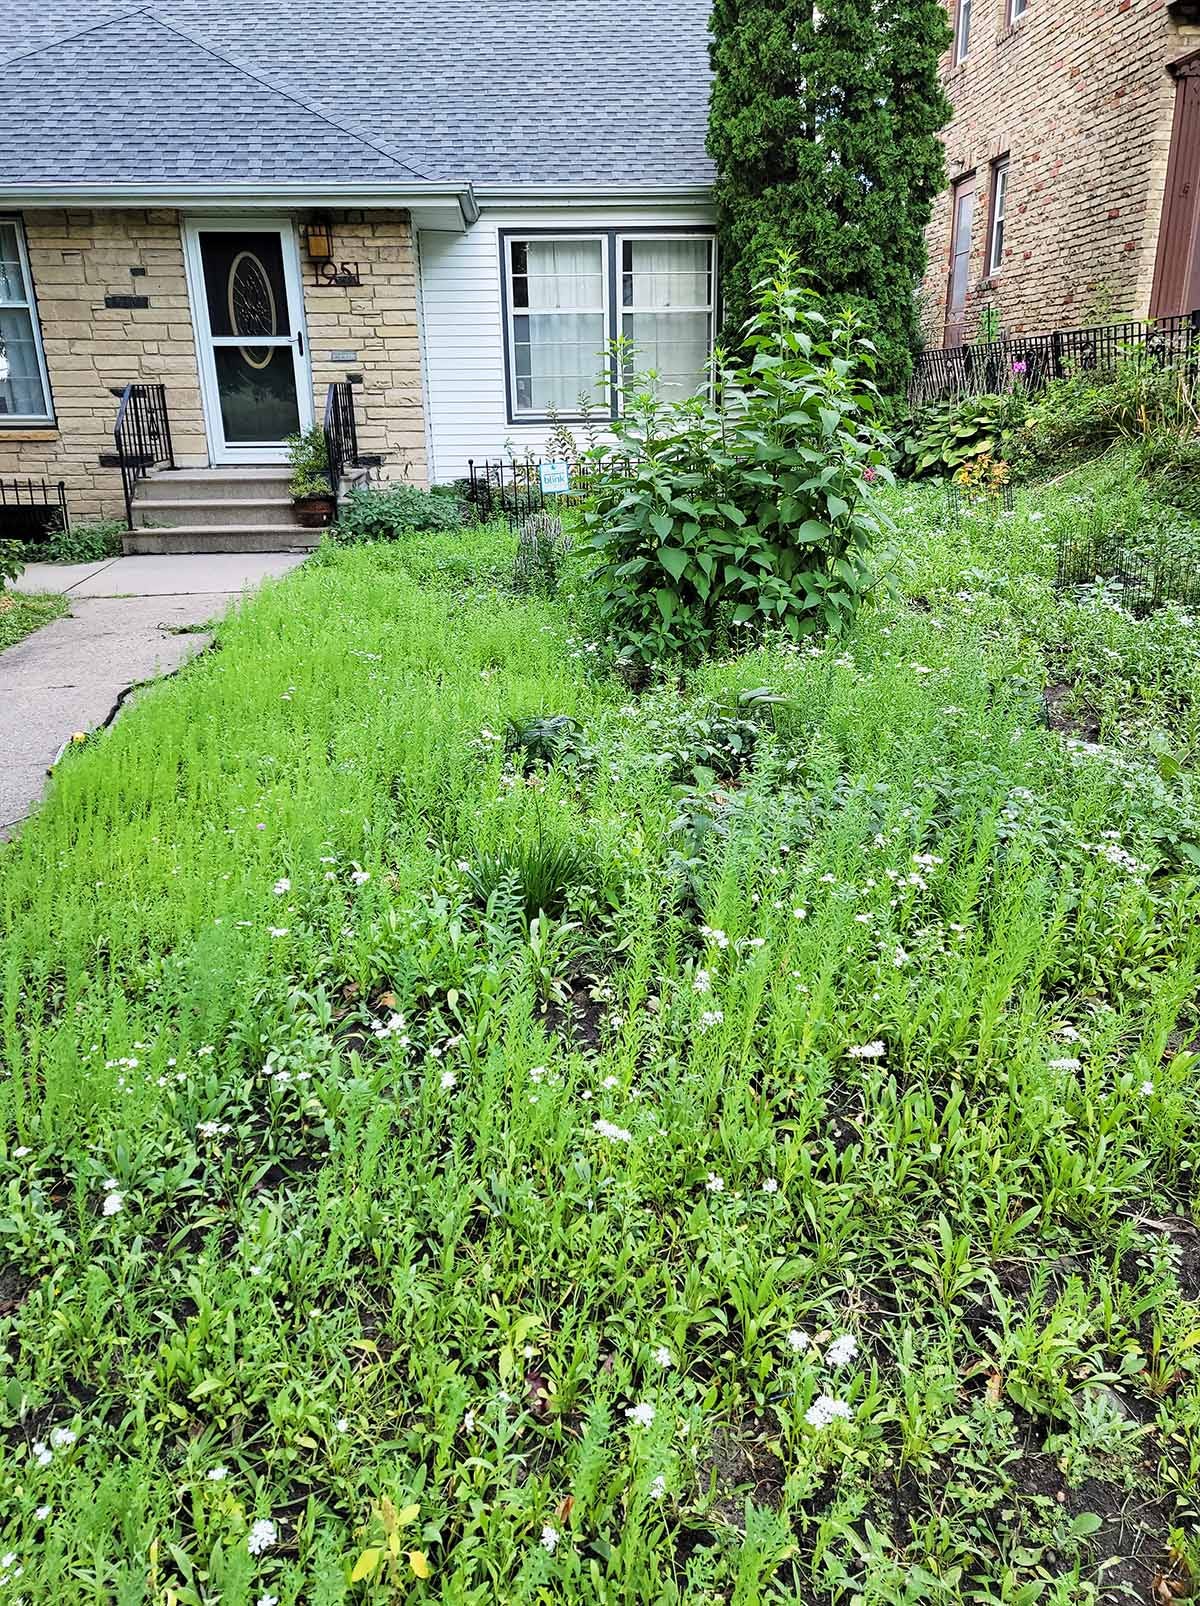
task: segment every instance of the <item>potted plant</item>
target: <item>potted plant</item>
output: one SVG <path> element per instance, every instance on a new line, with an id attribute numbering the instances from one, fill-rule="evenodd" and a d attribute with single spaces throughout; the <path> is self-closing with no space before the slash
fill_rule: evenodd
<path id="1" fill-rule="evenodd" d="M 332 522 L 336 509 L 336 502 L 329 475 L 327 448 L 323 429 L 317 424 L 306 431 L 288 438 L 287 444 L 291 473 L 290 490 L 297 521 L 303 528 L 324 528 Z"/>

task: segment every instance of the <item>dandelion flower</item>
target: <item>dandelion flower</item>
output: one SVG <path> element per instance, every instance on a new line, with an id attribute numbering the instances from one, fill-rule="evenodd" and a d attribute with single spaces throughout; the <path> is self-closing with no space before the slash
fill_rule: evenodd
<path id="1" fill-rule="evenodd" d="M 643 1402 L 625 1409 L 625 1415 L 627 1419 L 641 1427 L 648 1428 L 653 1424 L 655 1417 L 655 1407 L 650 1402 Z"/>
<path id="2" fill-rule="evenodd" d="M 259 1555 L 275 1546 L 277 1540 L 277 1526 L 271 1519 L 258 1519 L 253 1523 L 247 1538 L 247 1549 L 251 1555 Z"/>

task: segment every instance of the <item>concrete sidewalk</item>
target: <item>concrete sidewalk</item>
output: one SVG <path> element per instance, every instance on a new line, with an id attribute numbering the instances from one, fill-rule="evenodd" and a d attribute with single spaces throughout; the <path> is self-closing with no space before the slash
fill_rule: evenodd
<path id="1" fill-rule="evenodd" d="M 123 692 L 136 683 L 175 670 L 210 643 L 210 635 L 193 629 L 221 615 L 237 597 L 267 578 L 284 574 L 304 560 L 305 553 L 222 554 L 121 557 L 91 564 L 58 565 L 30 564 L 16 588 L 29 593 L 53 591 L 70 597 L 72 611 L 0 654 L 0 841 L 10 834 L 42 795 L 49 766 L 74 731 L 96 729 L 108 719 Z"/>

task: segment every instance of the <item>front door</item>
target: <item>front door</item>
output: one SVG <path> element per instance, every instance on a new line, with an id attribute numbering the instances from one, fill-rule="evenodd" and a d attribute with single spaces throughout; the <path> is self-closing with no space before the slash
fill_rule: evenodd
<path id="1" fill-rule="evenodd" d="M 962 344 L 964 339 L 966 299 L 969 285 L 969 269 L 975 193 L 974 175 L 958 181 L 952 192 L 952 232 L 944 346 L 951 347 Z"/>
<path id="2" fill-rule="evenodd" d="M 312 391 L 305 342 L 299 261 L 291 223 L 256 220 L 192 220 L 187 227 L 188 268 L 210 453 L 214 463 L 271 463 L 286 460 L 285 438 L 311 426 L 313 419 Z"/>

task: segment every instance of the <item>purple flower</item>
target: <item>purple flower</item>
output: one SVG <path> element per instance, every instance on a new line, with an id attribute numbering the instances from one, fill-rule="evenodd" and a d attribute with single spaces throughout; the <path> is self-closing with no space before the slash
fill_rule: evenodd
<path id="1" fill-rule="evenodd" d="M 1020 376 L 1025 374 L 1027 370 L 1027 365 L 1024 359 L 1015 359 L 1011 365 L 1011 372 L 1016 376 Z"/>
<path id="2" fill-rule="evenodd" d="M 863 477 L 869 483 L 875 480 L 877 476 L 877 472 L 875 468 L 868 465 L 863 469 Z"/>

